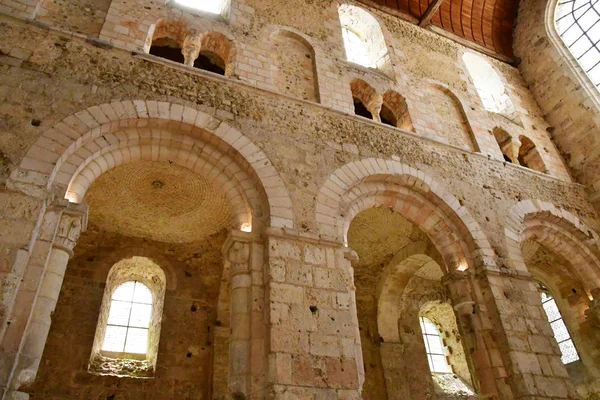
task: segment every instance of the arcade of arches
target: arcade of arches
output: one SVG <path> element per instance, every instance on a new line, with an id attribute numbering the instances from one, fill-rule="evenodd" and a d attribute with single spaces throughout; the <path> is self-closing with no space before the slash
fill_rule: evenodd
<path id="1" fill-rule="evenodd" d="M 579 59 L 565 46 L 568 27 L 554 25 L 556 0 L 490 0 L 479 16 L 480 0 L 456 8 L 453 0 L 426 1 L 410 12 L 382 1 L 170 0 L 0 0 L 0 400 L 429 400 L 591 400 L 600 398 L 600 302 L 599 103 L 589 56 Z M 561 1 L 558 7 L 576 9 L 578 2 Z M 504 11 L 488 16 L 488 5 Z M 468 21 L 491 21 L 479 27 Z"/>

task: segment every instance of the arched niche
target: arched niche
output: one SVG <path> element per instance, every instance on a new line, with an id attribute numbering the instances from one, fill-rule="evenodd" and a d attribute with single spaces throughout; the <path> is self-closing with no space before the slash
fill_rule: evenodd
<path id="1" fill-rule="evenodd" d="M 162 18 L 154 25 L 154 29 L 147 43 L 149 54 L 183 64 L 185 60 L 182 50 L 187 32 L 187 26 L 185 21 L 181 20 L 174 20 Z"/>
<path id="2" fill-rule="evenodd" d="M 281 29 L 271 34 L 272 46 L 271 59 L 273 60 L 275 67 L 273 74 L 274 83 L 278 91 L 306 100 L 315 102 L 319 102 L 319 91 L 316 64 L 316 59 L 315 52 L 311 44 L 303 37 L 298 34 L 288 30 Z"/>
<path id="3" fill-rule="evenodd" d="M 377 94 L 374 88 L 369 84 L 363 80 L 359 79 L 353 79 L 350 84 L 350 90 L 351 90 L 354 107 L 355 115 L 361 116 L 370 119 L 376 119 L 377 116 L 373 114 L 374 112 L 373 102 L 376 101 Z"/>
<path id="4" fill-rule="evenodd" d="M 430 135 L 435 137 L 439 140 L 457 147 L 472 151 L 480 151 L 479 147 L 461 101 L 450 89 L 443 85 L 435 83 L 426 86 L 426 98 L 432 109 L 427 114 L 428 124 L 422 130 Z"/>

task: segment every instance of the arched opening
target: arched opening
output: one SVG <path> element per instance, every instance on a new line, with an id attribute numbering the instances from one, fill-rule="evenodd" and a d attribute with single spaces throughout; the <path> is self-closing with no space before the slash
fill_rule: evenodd
<path id="1" fill-rule="evenodd" d="M 463 60 L 466 66 L 468 72 L 472 79 L 476 89 L 485 109 L 491 112 L 499 114 L 511 121 L 522 126 L 520 118 L 516 111 L 512 101 L 506 92 L 506 89 L 499 75 L 489 62 L 481 56 L 467 51 L 463 56 Z"/>
<path id="2" fill-rule="evenodd" d="M 383 103 L 380 114 L 380 118 L 382 123 L 403 129 L 409 131 L 414 132 L 414 127 L 408 110 L 408 106 L 404 97 L 398 93 L 392 90 L 389 90 L 383 94 Z"/>
<path id="3" fill-rule="evenodd" d="M 225 61 L 217 54 L 211 51 L 206 50 L 200 52 L 198 58 L 194 62 L 194 67 L 221 75 L 225 75 L 225 67 L 226 69 Z"/>
<path id="4" fill-rule="evenodd" d="M 149 54 L 183 64 L 185 60 L 182 51 L 183 44 L 186 33 L 186 27 L 182 21 L 173 21 L 164 19 L 160 19 L 156 24 L 150 41 Z"/>
<path id="5" fill-rule="evenodd" d="M 364 81 L 359 79 L 352 80 L 350 85 L 352 96 L 354 108 L 355 115 L 361 116 L 370 119 L 375 119 L 371 110 L 370 111 L 371 104 L 373 100 L 377 94 L 374 88 Z"/>
<path id="6" fill-rule="evenodd" d="M 68 150 L 58 149 L 52 171 L 48 173 L 48 185 L 74 203 L 87 203 L 89 210 L 88 229 L 77 241 L 74 256 L 68 264 L 40 369 L 31 393 L 50 392 L 50 396 L 59 396 L 51 380 L 58 374 L 78 374 L 79 385 L 65 390 L 86 391 L 98 386 L 112 386 L 109 375 L 123 375 L 112 366 L 90 380 L 80 366 L 87 365 L 97 329 L 98 316 L 104 312 L 108 321 L 114 289 L 127 282 L 141 282 L 154 294 L 153 287 L 160 279 L 132 272 L 135 268 L 128 266 L 118 280 L 113 280 L 111 269 L 118 261 L 131 257 L 114 258 L 124 247 L 138 249 L 133 256 L 146 257 L 170 272 L 164 295 L 164 318 L 170 321 L 161 327 L 160 341 L 152 339 L 154 313 L 160 296 L 152 296 L 152 315 L 148 328 L 148 358 L 154 345 L 159 349 L 156 358 L 157 373 L 149 386 L 140 379 L 132 379 L 118 391 L 128 397 L 172 397 L 172 392 L 156 393 L 154 388 L 172 388 L 173 371 L 183 368 L 190 372 L 178 377 L 178 396 L 210 398 L 212 388 L 218 388 L 224 394 L 240 380 L 235 373 L 262 374 L 267 362 L 257 355 L 235 353 L 229 361 L 228 343 L 234 343 L 238 348 L 250 341 L 237 336 L 247 320 L 231 316 L 231 321 L 217 321 L 219 312 L 229 300 L 221 296 L 227 263 L 222 250 L 230 230 L 245 239 L 261 231 L 266 221 L 275 216 L 271 224 L 280 225 L 287 217 L 271 212 L 266 189 L 255 171 L 253 163 L 269 170 L 272 166 L 260 149 L 223 121 L 218 132 L 209 131 L 204 122 L 216 119 L 193 109 L 175 104 L 158 102 L 124 101 L 102 106 L 114 118 L 104 126 L 83 133 L 68 146 Z M 248 359 L 252 357 L 253 371 L 228 371 L 229 362 L 243 365 Z M 137 363 L 127 363 L 127 375 L 135 377 L 147 377 Z M 92 154 L 87 145 L 96 141 L 100 132 L 111 140 L 97 144 Z M 253 154 L 253 160 L 246 159 L 239 151 L 240 145 Z M 253 326 L 264 326 L 265 321 L 258 315 L 252 317 Z M 262 268 L 258 257 L 251 258 L 254 271 Z M 101 333 L 95 342 L 100 352 L 105 334 Z M 60 392 L 60 397 L 77 397 L 77 393 Z M 277 187 L 281 182 L 274 170 L 271 175 Z M 253 343 L 266 339 L 258 334 L 252 336 Z M 114 123 L 117 115 L 122 116 L 122 123 Z M 62 350 L 65 342 L 71 343 L 66 352 Z M 125 327 L 142 328 L 128 323 Z M 176 288 L 168 283 L 177 280 Z M 244 394 L 245 387 L 236 391 Z"/>
<path id="7" fill-rule="evenodd" d="M 281 30 L 272 35 L 273 45 L 271 56 L 277 69 L 273 73 L 274 83 L 279 91 L 302 99 L 319 102 L 319 94 L 315 53 L 313 48 L 308 41 L 298 34 L 285 30 Z"/>
<path id="8" fill-rule="evenodd" d="M 365 372 L 362 395 L 365 399 L 430 398 L 451 398 L 461 396 L 466 399 L 477 398 L 472 387 L 472 381 L 455 315 L 442 283 L 443 269 L 438 263 L 443 263 L 441 256 L 425 232 L 402 216 L 400 212 L 394 211 L 386 207 L 376 207 L 364 210 L 354 217 L 348 229 L 348 246 L 358 253 L 358 263 L 354 267 L 358 318 Z M 442 324 L 446 342 L 445 347 L 435 346 L 434 340 L 424 343 L 420 323 L 423 317 Z"/>
<path id="9" fill-rule="evenodd" d="M 503 129 L 499 127 L 495 127 L 493 130 L 493 134 L 496 141 L 505 161 L 511 163 L 518 163 L 516 148 L 517 148 L 518 144 L 514 142 L 511 136 Z"/>
<path id="10" fill-rule="evenodd" d="M 525 136 L 520 136 L 519 139 L 521 143 L 518 154 L 518 158 L 519 164 L 526 167 L 534 170 L 540 172 L 546 173 L 547 170 L 538 149 L 535 145 L 530 139 Z"/>
<path id="11" fill-rule="evenodd" d="M 216 32 L 208 32 L 201 35 L 198 57 L 194 62 L 194 67 L 226 76 L 230 76 L 233 71 L 232 58 L 233 60 L 233 46 L 231 41 L 223 34 Z"/>
<path id="12" fill-rule="evenodd" d="M 390 57 L 380 25 L 374 17 L 364 10 L 353 5 L 343 4 L 338 9 L 340 22 L 342 30 L 342 36 L 347 60 L 353 63 L 366 67 L 379 69 L 387 73 L 391 72 L 391 62 Z"/>
<path id="13" fill-rule="evenodd" d="M 181 51 L 181 45 L 174 40 L 169 38 L 159 38 L 154 40 L 153 41 L 148 54 L 154 55 L 158 57 L 164 58 L 178 63 L 184 63 L 184 57 Z"/>

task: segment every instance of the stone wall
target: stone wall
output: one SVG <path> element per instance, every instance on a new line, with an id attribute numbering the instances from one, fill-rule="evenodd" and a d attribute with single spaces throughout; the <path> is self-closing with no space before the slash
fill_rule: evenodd
<path id="1" fill-rule="evenodd" d="M 536 226 L 524 217 L 534 213 L 545 227 L 565 223 L 554 231 L 536 231 L 531 240 L 555 240 L 556 251 L 563 251 L 563 235 L 581 244 L 580 252 L 569 253 L 566 263 L 594 265 L 599 223 L 583 187 L 573 182 L 546 130 L 549 126 L 517 69 L 488 58 L 502 78 L 524 126 L 485 111 L 462 61 L 464 47 L 378 11 L 370 10 L 382 25 L 392 71 L 370 70 L 345 61 L 336 2 L 322 1 L 259 1 L 233 2 L 229 20 L 185 12 L 172 5 L 143 0 L 135 3 L 113 0 L 99 34 L 92 23 L 82 25 L 80 2 L 66 1 L 60 11 L 44 1 L 38 20 L 76 31 L 84 25 L 91 37 L 60 32 L 39 24 L 0 15 L 0 112 L 3 116 L 0 222 L 10 233 L 0 235 L 3 294 L 0 387 L 34 393 L 34 397 L 102 398 L 163 398 L 255 396 L 286 399 L 358 399 L 364 382 L 364 396 L 388 397 L 379 344 L 376 289 L 380 276 L 359 271 L 366 259 L 345 246 L 345 231 L 358 211 L 379 206 L 394 210 L 420 229 L 412 238 L 429 237 L 439 253 L 436 261 L 447 279 L 458 327 L 476 388 L 495 398 L 575 398 L 560 360 L 518 246 L 525 227 Z M 14 386 L 14 358 L 19 359 L 36 293 L 55 236 L 48 234 L 53 221 L 45 207 L 66 194 L 71 177 L 80 172 L 70 193 L 94 207 L 84 190 L 111 166 L 133 160 L 136 153 L 143 160 L 186 166 L 212 182 L 230 204 L 236 235 L 255 235 L 250 239 L 227 239 L 228 256 L 220 255 L 225 233 L 202 243 L 179 244 L 105 235 L 94 224 L 94 209 L 90 210 L 90 232 L 83 233 L 69 266 L 36 382 L 28 387 Z M 114 248 L 129 243 L 159 252 L 173 265 L 178 287 L 166 293 L 156 379 L 149 381 L 90 375 L 86 371 L 102 295 L 103 275 L 112 264 L 100 261 Z M 233 43 L 226 78 L 145 54 L 159 19 L 163 25 L 173 22 L 183 37 L 218 32 Z M 350 81 L 364 79 L 380 96 L 392 89 L 405 97 L 415 133 L 354 116 Z M 491 131 L 498 126 L 516 139 L 523 134 L 535 142 L 549 174 L 506 163 Z M 433 84 L 453 93 L 464 114 L 461 121 L 444 128 L 448 113 L 458 116 L 457 107 L 449 111 L 422 89 Z M 128 147 L 119 156 L 92 158 L 122 143 L 115 139 L 126 130 Z M 169 148 L 179 134 L 181 146 L 202 155 L 204 164 Z M 382 241 L 385 262 L 405 248 Z M 414 388 L 416 397 L 434 393 L 432 381 Z M 293 36 L 293 54 L 273 54 Z M 600 286 L 594 271 L 584 283 L 590 291 Z M 85 332 L 80 337 L 66 327 L 80 323 Z M 220 267 L 231 262 L 231 276 L 221 276 Z M 195 324 L 187 323 L 196 301 Z M 458 283 L 452 280 L 459 271 L 467 275 Z M 65 356 L 64 342 L 75 343 Z M 213 344 L 208 327 L 218 332 Z M 208 258 L 194 256 L 199 248 Z M 217 327 L 217 312 L 225 318 Z M 54 381 L 58 370 L 64 380 Z"/>

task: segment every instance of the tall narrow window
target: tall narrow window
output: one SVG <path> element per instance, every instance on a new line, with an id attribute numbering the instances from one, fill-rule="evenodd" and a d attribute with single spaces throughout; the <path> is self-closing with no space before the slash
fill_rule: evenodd
<path id="1" fill-rule="evenodd" d="M 599 47 L 600 35 L 600 6 L 596 0 L 559 0 L 557 6 L 555 14 L 556 29 L 562 40 L 570 52 L 578 62 L 597 88 L 600 84 L 600 51 Z"/>
<path id="2" fill-rule="evenodd" d="M 452 369 L 448 363 L 445 355 L 443 343 L 436 325 L 432 321 L 425 317 L 420 317 L 420 323 L 426 350 L 429 365 L 431 373 L 452 373 Z"/>
<path id="3" fill-rule="evenodd" d="M 101 350 L 111 352 L 123 353 L 146 354 L 148 342 L 148 330 L 152 313 L 152 295 L 149 289 L 143 284 L 137 281 L 130 281 L 120 285 L 113 293 L 111 300 L 109 314 L 104 338 Z"/>
<path id="4" fill-rule="evenodd" d="M 579 356 L 577 351 L 571 338 L 553 297 L 546 287 L 540 286 L 540 293 L 542 304 L 553 332 L 562 354 L 561 359 L 564 364 L 568 364 L 575 361 L 579 360 Z"/>

